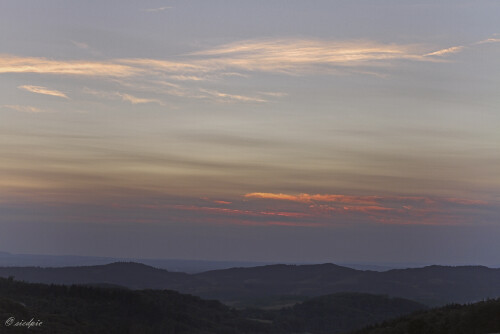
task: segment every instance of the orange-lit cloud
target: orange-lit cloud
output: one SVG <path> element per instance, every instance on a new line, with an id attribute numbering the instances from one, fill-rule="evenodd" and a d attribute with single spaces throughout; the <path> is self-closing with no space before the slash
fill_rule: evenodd
<path id="1" fill-rule="evenodd" d="M 277 193 L 264 193 L 257 192 L 253 193 L 248 193 L 243 196 L 246 198 L 269 199 L 274 200 L 281 200 L 305 203 L 320 202 L 343 203 L 370 205 L 375 205 L 384 201 L 405 202 L 414 202 L 429 205 L 437 204 L 439 202 L 446 202 L 467 205 L 486 205 L 489 203 L 481 200 L 475 200 L 455 198 L 432 198 L 420 196 L 358 196 L 335 194 L 308 194 L 304 193 L 296 195 Z"/>
<path id="2" fill-rule="evenodd" d="M 232 202 L 219 200 L 214 200 L 213 202 L 217 204 L 227 205 L 232 204 Z"/>
<path id="3" fill-rule="evenodd" d="M 321 221 L 337 215 L 345 220 L 363 217 L 369 220 L 385 224 L 427 224 L 438 225 L 441 220 L 445 225 L 460 224 L 467 222 L 462 213 L 455 210 L 465 210 L 468 206 L 487 205 L 486 201 L 455 198 L 432 198 L 421 196 L 359 196 L 323 194 L 312 195 L 308 194 L 293 195 L 278 193 L 250 193 L 243 196 L 247 198 L 287 201 L 308 205 L 301 208 L 302 212 L 307 213 Z M 453 208 L 450 204 L 459 205 L 463 208 Z"/>
<path id="4" fill-rule="evenodd" d="M 53 96 L 60 97 L 68 99 L 68 96 L 64 93 L 60 91 L 55 90 L 46 88 L 47 87 L 28 85 L 22 85 L 17 88 L 25 90 L 29 92 L 40 94 Z"/>
<path id="5" fill-rule="evenodd" d="M 51 74 L 67 75 L 94 76 L 100 77 L 107 76 L 118 77 L 131 76 L 138 73 L 138 69 L 127 65 L 120 64 L 115 62 L 79 61 L 69 61 L 55 60 L 39 57 L 20 57 L 8 55 L 0 55 L 0 73 L 28 73 Z"/>
<path id="6" fill-rule="evenodd" d="M 225 205 L 229 205 L 233 203 L 232 202 L 224 200 L 214 200 L 207 197 L 202 197 L 201 199 L 205 201 L 217 204 Z"/>
<path id="7" fill-rule="evenodd" d="M 289 201 L 305 203 L 318 202 L 332 202 L 345 203 L 368 204 L 376 204 L 379 197 L 373 196 L 354 196 L 331 194 L 316 194 L 312 195 L 303 193 L 298 195 L 293 195 L 278 193 L 280 194 L 272 193 L 249 193 L 244 195 L 244 197 L 249 198 L 269 199 L 278 200 L 285 200 Z"/>

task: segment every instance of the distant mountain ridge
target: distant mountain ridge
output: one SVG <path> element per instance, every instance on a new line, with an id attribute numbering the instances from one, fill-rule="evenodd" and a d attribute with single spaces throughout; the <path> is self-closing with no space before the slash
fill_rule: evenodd
<path id="1" fill-rule="evenodd" d="M 71 255 L 21 254 L 0 251 L 0 267 L 15 266 L 54 267 L 79 266 L 87 266 L 102 265 L 117 262 L 135 262 L 175 272 L 198 273 L 212 270 L 227 269 L 237 267 L 254 267 L 281 263 L 302 265 L 309 264 L 317 264 L 322 262 L 307 262 L 253 261 L 219 260 L 183 259 L 167 258 L 149 258 L 115 257 Z M 377 262 L 336 262 L 342 266 L 360 270 L 386 271 L 392 269 L 416 268 L 425 266 L 429 264 L 423 263 Z"/>
<path id="2" fill-rule="evenodd" d="M 74 284 L 111 284 L 125 287 L 133 289 L 167 289 L 171 286 L 178 286 L 192 279 L 191 275 L 184 273 L 172 272 L 138 263 L 132 262 L 118 262 L 110 264 L 93 266 L 67 267 L 50 268 L 32 267 L 6 267 L 0 268 L 0 276 L 4 277 L 13 276 L 16 280 L 20 280 L 32 283 L 57 284 L 69 285 Z"/>
<path id="3" fill-rule="evenodd" d="M 142 263 L 151 266 L 177 272 L 196 273 L 202 272 L 210 270 L 225 269 L 235 267 L 251 267 L 271 264 L 271 262 L 233 261 L 195 260 L 176 259 L 146 258 L 141 259 L 133 258 L 122 258 L 89 256 L 67 255 L 17 254 L 0 251 L 0 267 L 14 266 L 51 267 L 86 266 L 104 265 L 116 262 L 133 262 Z"/>
<path id="4" fill-rule="evenodd" d="M 386 295 L 411 299 L 432 306 L 443 305 L 449 303 L 467 303 L 500 296 L 500 270 L 481 266 L 431 266 L 420 268 L 390 270 L 385 272 L 361 271 L 332 264 L 310 265 L 271 265 L 248 268 L 235 268 L 192 274 L 173 272 L 136 263 L 114 263 L 108 265 L 77 267 L 51 268 L 23 267 L 8 267 L 0 268 L 0 276 L 6 277 L 13 276 L 18 280 L 41 283 L 72 284 L 107 284 L 123 286 L 133 289 L 168 289 L 212 299 L 217 299 L 227 302 L 261 297 L 287 295 L 307 296 L 311 297 L 341 292 L 357 292 Z"/>

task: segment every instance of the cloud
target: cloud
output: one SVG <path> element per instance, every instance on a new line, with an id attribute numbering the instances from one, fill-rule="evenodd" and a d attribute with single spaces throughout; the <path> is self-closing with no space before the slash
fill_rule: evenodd
<path id="1" fill-rule="evenodd" d="M 137 58 L 125 59 L 121 59 L 117 59 L 113 61 L 120 64 L 124 64 L 131 67 L 135 69 L 135 72 L 148 72 L 151 74 L 158 73 L 158 71 L 161 73 L 194 73 L 207 72 L 211 70 L 203 65 L 198 64 L 187 59 L 183 62 L 164 60 L 145 58 Z"/>
<path id="2" fill-rule="evenodd" d="M 196 52 L 190 55 L 204 58 L 198 62 L 208 67 L 226 67 L 247 71 L 282 72 L 292 74 L 298 74 L 306 72 L 317 72 L 321 69 L 338 67 L 375 66 L 395 60 L 426 60 L 419 52 L 417 47 L 410 45 L 387 44 L 365 41 L 343 42 L 323 40 L 301 39 L 269 39 L 265 40 L 250 40 L 227 44 L 212 49 Z"/>
<path id="3" fill-rule="evenodd" d="M 303 203 L 322 202 L 354 203 L 361 204 L 368 204 L 372 205 L 377 203 L 377 199 L 381 197 L 373 196 L 352 196 L 329 194 L 318 194 L 312 195 L 303 193 L 298 195 L 293 195 L 278 193 L 280 194 L 272 193 L 249 193 L 244 195 L 244 197 L 249 198 L 269 199 L 278 200 L 284 200 Z"/>
<path id="4" fill-rule="evenodd" d="M 39 113 L 48 112 L 46 111 L 36 107 L 23 105 L 4 105 L 1 107 L 5 108 L 21 112 L 32 113 Z"/>
<path id="5" fill-rule="evenodd" d="M 0 55 L 0 73 L 31 73 L 90 76 L 128 77 L 142 75 L 152 75 L 158 77 L 166 74 L 175 75 L 180 79 L 199 80 L 204 78 L 199 74 L 242 74 L 233 71 L 237 70 L 295 74 L 319 70 L 318 67 L 331 66 L 345 67 L 373 65 L 395 60 L 406 59 L 432 61 L 420 54 L 415 46 L 369 42 L 340 42 L 321 40 L 278 39 L 276 40 L 251 40 L 227 44 L 211 49 L 195 52 L 184 56 L 181 61 L 142 58 L 122 59 L 113 59 L 106 61 L 89 61 L 75 60 L 69 61 L 55 60 L 39 57 L 21 57 L 9 55 Z M 82 48 L 88 48 L 88 44 L 72 42 Z"/>
<path id="6" fill-rule="evenodd" d="M 425 56 L 443 56 L 449 54 L 457 53 L 462 51 L 465 47 L 463 46 L 456 46 L 448 48 L 447 48 L 436 51 L 429 53 L 425 54 Z"/>
<path id="7" fill-rule="evenodd" d="M 140 98 L 129 94 L 121 93 L 118 92 L 115 94 L 119 96 L 123 99 L 122 100 L 129 102 L 133 104 L 137 104 L 156 103 L 162 105 L 163 105 L 163 102 L 157 99 Z"/>
<path id="8" fill-rule="evenodd" d="M 22 85 L 17 88 L 21 89 L 34 93 L 59 97 L 66 98 L 64 99 L 69 99 L 67 95 L 63 92 L 46 88 L 47 87 L 28 85 Z"/>
<path id="9" fill-rule="evenodd" d="M 28 57 L 20 57 L 8 55 L 0 55 L 0 73 L 34 73 L 43 74 L 66 75 L 85 76 L 108 77 L 125 77 L 135 75 L 143 71 L 137 68 L 111 61 L 107 62 L 85 61 L 69 61 L 51 60 L 46 58 Z"/>
<path id="10" fill-rule="evenodd" d="M 456 198 L 445 198 L 443 200 L 449 203 L 453 203 L 463 205 L 488 205 L 489 203 L 485 201 L 479 200 L 475 200 Z"/>
<path id="11" fill-rule="evenodd" d="M 227 205 L 232 204 L 232 202 L 219 200 L 214 200 L 213 202 L 216 204 Z"/>
<path id="12" fill-rule="evenodd" d="M 133 104 L 139 104 L 156 103 L 160 105 L 165 105 L 162 101 L 157 99 L 141 98 L 130 94 L 118 92 L 112 92 L 98 91 L 87 88 L 84 88 L 83 91 L 84 93 L 96 96 L 107 99 L 120 99 L 124 101 L 129 102 Z"/>
<path id="13" fill-rule="evenodd" d="M 201 212 L 209 214 L 218 214 L 239 216 L 254 217 L 275 217 L 284 218 L 282 217 L 296 218 L 309 217 L 310 215 L 309 213 L 269 210 L 257 210 L 239 209 L 223 207 L 210 207 L 206 206 L 186 205 L 179 204 L 177 205 L 138 205 L 137 208 L 142 208 L 159 210 L 166 209 L 173 209 L 189 211 L 194 211 Z M 224 202 L 221 204 L 231 204 L 231 202 Z"/>
<path id="14" fill-rule="evenodd" d="M 277 98 L 287 95 L 283 92 L 230 93 L 206 86 L 206 81 L 219 82 L 230 76 L 238 76 L 243 80 L 254 72 L 288 75 L 327 75 L 352 73 L 368 75 L 383 75 L 381 69 L 402 61 L 437 62 L 445 61 L 445 57 L 462 51 L 466 46 L 457 46 L 430 52 L 428 47 L 412 44 L 381 43 L 373 41 L 341 41 L 318 39 L 279 38 L 281 39 L 251 39 L 221 45 L 166 59 L 132 58 L 118 58 L 98 61 L 84 60 L 61 60 L 38 57 L 28 57 L 0 54 L 0 73 L 33 73 L 43 75 L 79 76 L 87 78 L 107 79 L 128 88 L 131 92 L 142 91 L 151 94 L 167 94 L 186 99 L 209 99 L 216 102 L 229 103 L 268 102 L 267 98 Z M 119 98 L 134 104 L 149 103 L 161 103 L 160 99 L 137 97 L 129 93 L 120 93 Z M 67 98 L 64 93 L 37 86 L 20 86 L 20 88 L 37 93 Z M 89 45 L 85 43 L 72 41 L 74 45 L 81 49 L 91 51 Z M 497 38 L 491 38 L 479 43 L 496 42 Z M 162 11 L 171 7 L 159 7 L 150 11 Z M 167 82 L 174 79 L 175 83 Z M 186 80 L 190 85 L 185 85 Z"/>
<path id="15" fill-rule="evenodd" d="M 288 93 L 282 92 L 260 92 L 260 94 L 267 96 L 279 98 L 280 97 L 284 97 L 288 96 Z"/>
<path id="16" fill-rule="evenodd" d="M 494 43 L 498 43 L 500 42 L 500 38 L 488 38 L 488 39 L 477 42 L 476 44 L 481 44 Z"/>
<path id="17" fill-rule="evenodd" d="M 432 205 L 442 202 L 453 203 L 465 205 L 487 205 L 487 202 L 480 200 L 475 200 L 456 198 L 432 198 L 421 196 L 356 196 L 337 194 L 312 194 L 303 193 L 296 195 L 277 193 L 265 193 L 255 192 L 253 193 L 248 193 L 243 196 L 246 198 L 253 198 L 262 199 L 281 200 L 305 203 L 321 202 L 328 203 L 344 203 L 368 205 L 377 205 L 378 203 L 391 201 L 392 202 L 407 202 L 420 203 L 428 205 Z"/>
<path id="18" fill-rule="evenodd" d="M 216 90 L 200 89 L 200 91 L 208 95 L 208 97 L 213 97 L 216 101 L 223 102 L 229 102 L 233 101 L 244 102 L 258 102 L 263 103 L 268 101 L 259 97 L 253 97 L 241 95 L 230 94 L 217 91 Z"/>
<path id="19" fill-rule="evenodd" d="M 301 203 L 293 207 L 299 212 L 312 215 L 320 221 L 325 221 L 335 217 L 345 221 L 369 220 L 384 224 L 402 224 L 441 225 L 468 224 L 474 222 L 477 217 L 478 212 L 476 208 L 478 205 L 485 206 L 490 203 L 480 200 L 475 200 L 456 198 L 444 198 L 438 197 L 432 198 L 421 196 L 356 196 L 333 194 L 303 194 L 296 195 L 277 193 L 249 193 L 244 195 L 244 198 L 250 198 Z M 272 204 L 275 211 L 281 204 Z"/>
<path id="20" fill-rule="evenodd" d="M 0 55 L 0 73 L 31 73 L 90 76 L 128 77 L 144 75 L 151 75 L 157 78 L 168 75 L 177 80 L 201 81 L 212 75 L 219 78 L 226 75 L 246 75 L 238 71 L 257 71 L 275 73 L 300 74 L 313 73 L 331 73 L 336 68 L 374 67 L 389 64 L 394 61 L 402 60 L 421 61 L 435 61 L 432 56 L 443 56 L 459 52 L 466 47 L 456 46 L 431 52 L 423 52 L 424 46 L 405 44 L 387 44 L 370 41 L 338 41 L 315 39 L 289 39 L 261 39 L 247 40 L 226 44 L 177 57 L 179 61 L 160 59 L 138 58 L 129 58 L 111 59 L 107 61 L 93 61 L 73 60 L 69 61 L 55 60 L 39 57 L 21 57 L 9 55 Z M 78 48 L 89 49 L 88 44 L 72 41 Z M 497 42 L 496 37 L 478 43 Z"/>
<path id="21" fill-rule="evenodd" d="M 173 75 L 168 77 L 171 79 L 181 81 L 202 81 L 207 80 L 205 79 L 207 78 L 198 76 L 192 75 Z"/>
<path id="22" fill-rule="evenodd" d="M 159 12 L 166 11 L 164 10 L 175 8 L 170 6 L 166 6 L 164 7 L 154 8 L 146 9 L 142 9 L 142 11 L 147 12 Z"/>
<path id="23" fill-rule="evenodd" d="M 466 225 L 479 223 L 489 209 L 485 207 L 478 208 L 475 206 L 487 203 L 482 201 L 441 197 L 430 198 L 423 196 L 357 196 L 333 194 L 301 194 L 297 195 L 278 193 L 249 193 L 244 196 L 245 201 L 219 199 L 215 200 L 205 197 L 181 203 L 177 201 L 174 203 L 153 201 L 144 203 L 129 203 L 122 208 L 144 213 L 151 212 L 146 215 L 167 215 L 176 219 L 191 221 L 198 218 L 200 222 L 222 224 L 238 224 L 267 226 L 272 225 L 321 227 L 344 225 L 369 224 L 416 225 Z M 248 201 L 248 199 L 262 199 L 265 201 Z"/>
<path id="24" fill-rule="evenodd" d="M 221 200 L 214 200 L 207 197 L 202 197 L 201 199 L 205 201 L 217 204 L 225 205 L 229 205 L 233 203 L 231 201 Z"/>

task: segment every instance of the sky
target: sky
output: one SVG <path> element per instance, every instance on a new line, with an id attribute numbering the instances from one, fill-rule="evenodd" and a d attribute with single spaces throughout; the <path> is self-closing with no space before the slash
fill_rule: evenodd
<path id="1" fill-rule="evenodd" d="M 497 0 L 383 1 L 339 0 L 183 0 L 65 1 L 4 0 L 0 4 L 0 250 L 21 253 L 250 261 L 476 264 L 500 266 L 500 4 Z"/>

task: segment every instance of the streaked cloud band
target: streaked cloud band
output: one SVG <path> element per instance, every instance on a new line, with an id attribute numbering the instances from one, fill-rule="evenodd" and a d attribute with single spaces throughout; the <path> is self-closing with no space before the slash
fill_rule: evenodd
<path id="1" fill-rule="evenodd" d="M 28 85 L 22 85 L 17 87 L 20 89 L 25 90 L 29 92 L 45 95 L 60 97 L 68 99 L 68 96 L 64 93 L 60 91 L 46 88 L 47 87 Z"/>

